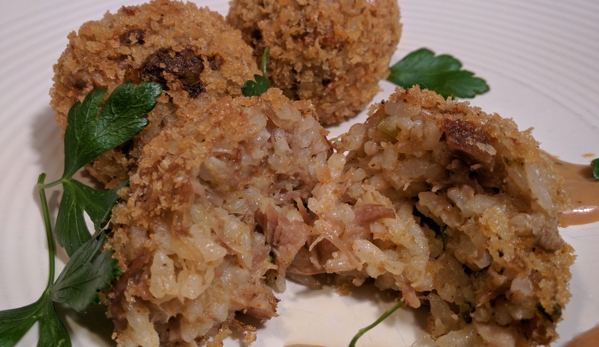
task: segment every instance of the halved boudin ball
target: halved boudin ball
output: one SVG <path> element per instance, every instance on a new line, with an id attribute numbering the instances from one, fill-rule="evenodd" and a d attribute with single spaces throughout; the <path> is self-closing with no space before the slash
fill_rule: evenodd
<path id="1" fill-rule="evenodd" d="M 237 320 L 236 313 L 244 313 L 263 321 L 276 315 L 277 299 L 265 281 L 268 270 L 283 274 L 299 248 L 304 246 L 309 228 L 309 218 L 305 209 L 310 192 L 318 182 L 317 170 L 325 166 L 332 149 L 326 138 L 326 132 L 316 120 L 313 110 L 307 102 L 291 102 L 275 88 L 258 98 L 226 97 L 203 108 L 203 118 L 193 118 L 162 131 L 144 147 L 135 172 L 130 175 L 130 187 L 122 191 L 123 201 L 113 209 L 113 236 L 106 242 L 125 271 L 107 295 L 119 346 L 199 346 L 211 339 L 214 347 L 235 328 L 249 332 L 245 342 L 252 342 L 254 328 Z M 267 219 L 273 228 L 261 228 Z"/>
<path id="2" fill-rule="evenodd" d="M 548 344 L 558 336 L 555 329 L 570 296 L 568 285 L 574 250 L 561 238 L 558 229 L 560 214 L 570 204 L 551 162 L 539 149 L 529 131 L 520 132 L 513 121 L 485 113 L 465 103 L 445 99 L 434 93 L 416 87 L 408 90 L 398 89 L 388 100 L 371 108 L 368 120 L 363 124 L 355 124 L 333 144 L 337 151 L 328 161 L 328 171 L 320 172 L 321 181 L 313 191 L 307 207 L 314 216 L 313 227 L 306 246 L 286 271 L 296 275 L 333 274 L 358 286 L 371 277 L 379 288 L 399 290 L 408 306 L 419 307 L 423 302 L 430 307 L 428 330 L 440 346 L 457 346 L 459 341 L 470 341 L 468 346 L 532 346 Z"/>

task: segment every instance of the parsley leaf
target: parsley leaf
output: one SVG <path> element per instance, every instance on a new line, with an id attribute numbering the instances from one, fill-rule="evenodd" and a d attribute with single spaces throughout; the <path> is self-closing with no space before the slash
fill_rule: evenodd
<path id="1" fill-rule="evenodd" d="M 40 324 L 40 334 L 38 346 L 54 346 L 71 347 L 71 342 L 67 330 L 56 313 L 52 301 L 48 300 L 47 292 L 45 292 L 39 300 L 32 304 L 18 308 L 4 311 L 0 311 L 0 347 L 13 347 L 33 325 L 38 320 Z"/>
<path id="2" fill-rule="evenodd" d="M 78 181 L 73 179 L 63 179 L 63 192 L 57 217 L 55 229 L 55 235 L 58 243 L 66 250 L 68 255 L 72 257 L 74 252 L 92 237 L 84 219 L 84 210 L 88 214 L 94 225 L 96 232 L 102 229 L 109 219 L 113 206 L 119 198 L 118 191 L 126 185 L 126 181 L 122 182 L 116 188 L 107 191 L 97 190 L 85 185 Z"/>
<path id="3" fill-rule="evenodd" d="M 77 311 L 82 312 L 89 306 L 95 303 L 99 303 L 98 291 L 109 288 L 112 281 L 113 281 L 121 275 L 122 271 L 118 266 L 118 261 L 112 258 L 113 251 L 107 251 L 101 252 L 103 244 L 107 237 L 107 233 L 102 233 L 97 237 L 93 237 L 79 248 L 75 252 L 55 282 L 51 287 L 52 301 L 65 303 Z"/>
<path id="4" fill-rule="evenodd" d="M 65 165 L 62 178 L 45 185 L 45 173 L 40 174 L 37 184 L 42 210 L 48 248 L 49 262 L 48 282 L 42 295 L 35 303 L 15 309 L 0 311 L 0 347 L 13 347 L 35 323 L 39 321 L 40 331 L 38 343 L 40 347 L 51 346 L 72 347 L 68 331 L 56 313 L 54 307 L 55 302 L 64 303 L 81 313 L 91 304 L 99 302 L 99 291 L 107 289 L 122 272 L 116 259 L 112 258 L 113 251 L 101 251 L 108 234 L 105 228 L 109 220 L 112 208 L 119 198 L 118 191 L 126 185 L 126 180 L 113 190 L 104 191 L 91 188 L 72 178 L 79 169 L 105 152 L 127 141 L 147 125 L 148 121 L 140 116 L 152 110 L 162 90 L 160 83 L 146 82 L 135 88 L 131 82 L 117 87 L 106 101 L 98 115 L 98 110 L 106 92 L 102 89 L 91 91 L 82 103 L 76 103 L 69 112 L 67 128 L 65 132 Z M 58 213 L 55 232 L 56 240 L 64 247 L 71 258 L 55 281 L 55 253 L 52 227 L 45 189 L 61 183 L 64 190 Z M 95 233 L 91 235 L 85 223 L 84 212 L 88 214 L 94 225 Z"/>
<path id="5" fill-rule="evenodd" d="M 67 347 L 71 347 L 71 341 L 67 330 L 63 323 L 58 316 L 54 308 L 54 303 L 50 300 L 46 300 L 44 303 L 45 305 L 43 313 L 39 320 L 40 326 L 40 333 L 38 342 L 38 346 L 48 346 Z"/>
<path id="6" fill-rule="evenodd" d="M 69 111 L 67 121 L 68 125 L 64 135 L 65 153 L 65 159 L 64 170 L 62 178 L 69 178 L 82 167 L 107 151 L 112 149 L 128 140 L 143 129 L 148 123 L 147 119 L 140 116 L 152 110 L 156 103 L 156 98 L 163 92 L 160 84 L 153 82 L 143 82 L 136 89 L 131 81 L 116 88 L 106 101 L 98 115 L 98 110 L 106 92 L 105 88 L 95 90 L 89 93 L 82 103 L 76 103 Z"/>
<path id="7" fill-rule="evenodd" d="M 424 47 L 409 54 L 390 68 L 390 74 L 387 80 L 401 87 L 408 88 L 417 85 L 424 89 L 432 90 L 445 97 L 473 98 L 476 94 L 482 94 L 488 91 L 489 87 L 485 81 L 478 77 L 474 77 L 474 73 L 465 70 L 461 70 L 462 66 L 460 61 L 449 55 L 441 55 L 435 56 L 435 53 Z"/>
<path id="8" fill-rule="evenodd" d="M 270 88 L 270 84 L 268 78 L 266 65 L 267 57 L 269 52 L 269 48 L 266 48 L 263 54 L 262 61 L 262 68 L 263 76 L 261 76 L 256 74 L 254 75 L 255 81 L 249 80 L 245 82 L 241 89 L 244 96 L 258 96 L 264 93 Z"/>
<path id="9" fill-rule="evenodd" d="M 42 186 L 46 188 L 62 182 L 64 191 L 57 218 L 55 233 L 58 242 L 70 256 L 83 244 L 89 240 L 91 236 L 85 222 L 83 211 L 87 212 L 94 224 L 95 231 L 99 231 L 108 220 L 113 205 L 119 198 L 117 192 L 124 184 L 110 191 L 101 191 L 90 188 L 71 178 L 74 173 L 103 153 L 125 142 L 138 133 L 148 124 L 148 119 L 140 117 L 155 107 L 157 97 L 161 94 L 162 86 L 155 82 L 145 82 L 135 88 L 132 82 L 128 82 L 116 88 L 108 98 L 99 112 L 100 105 L 106 93 L 106 88 L 94 90 L 87 95 L 82 103 L 76 103 L 69 111 L 64 143 L 65 162 L 62 179 Z"/>
<path id="10" fill-rule="evenodd" d="M 593 167 L 593 175 L 596 180 L 599 180 L 599 158 L 597 158 L 593 160 L 590 165 Z"/>
<path id="11" fill-rule="evenodd" d="M 23 307 L 2 311 L 0 311 L 0 347 L 14 346 L 33 325 L 38 320 L 38 316 L 40 309 L 40 303 L 39 301 Z"/>
<path id="12" fill-rule="evenodd" d="M 440 230 L 442 242 L 442 250 L 445 251 L 446 251 L 447 234 L 446 229 L 447 231 L 447 225 L 442 225 L 444 226 L 441 226 Z"/>

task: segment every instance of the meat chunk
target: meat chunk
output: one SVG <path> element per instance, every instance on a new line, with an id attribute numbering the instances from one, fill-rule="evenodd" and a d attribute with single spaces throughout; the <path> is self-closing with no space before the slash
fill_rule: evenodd
<path id="1" fill-rule="evenodd" d="M 459 151 L 469 156 L 475 161 L 482 163 L 489 164 L 493 159 L 496 151 L 490 144 L 490 136 L 485 132 L 475 123 L 461 120 L 443 119 L 439 124 L 445 135 L 447 143 L 452 150 Z"/>
<path id="2" fill-rule="evenodd" d="M 119 36 L 119 42 L 124 45 L 129 46 L 127 45 L 138 44 L 144 44 L 144 40 L 145 30 L 139 28 L 136 28 L 128 30 Z"/>
<path id="3" fill-rule="evenodd" d="M 176 53 L 172 48 L 162 48 L 148 56 L 141 67 L 140 78 L 143 80 L 150 80 L 166 85 L 167 80 L 165 73 L 171 74 L 181 81 L 184 88 L 192 98 L 197 97 L 201 92 L 205 91 L 205 87 L 200 80 L 200 76 L 204 69 L 203 59 L 195 54 L 192 49 L 188 48 Z"/>

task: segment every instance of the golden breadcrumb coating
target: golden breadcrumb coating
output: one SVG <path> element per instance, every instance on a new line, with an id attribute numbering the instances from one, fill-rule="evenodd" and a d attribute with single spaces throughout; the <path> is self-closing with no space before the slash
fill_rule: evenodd
<path id="1" fill-rule="evenodd" d="M 399 41 L 401 31 L 399 7 L 396 0 L 340 0 L 328 1 L 306 0 L 232 0 L 227 18 L 228 23 L 242 31 L 244 40 L 253 47 L 256 59 L 259 64 L 264 50 L 269 47 L 268 72 L 272 85 L 283 90 L 284 94 L 294 100 L 310 100 L 315 106 L 321 124 L 336 123 L 354 116 L 365 108 L 379 90 L 378 81 L 389 76 L 389 63 Z"/>
<path id="2" fill-rule="evenodd" d="M 166 125 L 194 116 L 194 111 L 204 103 L 229 95 L 234 96 L 241 95 L 240 87 L 258 71 L 250 49 L 240 37 L 240 33 L 227 25 L 221 15 L 206 8 L 198 8 L 195 4 L 164 0 L 157 0 L 138 6 L 122 7 L 116 14 L 106 13 L 103 19 L 84 23 L 77 33 L 73 32 L 68 36 L 69 44 L 54 67 L 54 85 L 50 92 L 52 98 L 51 105 L 57 113 L 56 120 L 61 128 L 65 129 L 68 110 L 77 101 L 81 101 L 92 89 L 104 87 L 111 93 L 113 89 L 127 81 L 138 83 L 149 80 L 162 83 L 165 90 L 154 110 L 147 116 L 151 124 L 130 142 L 105 154 L 88 167 L 93 176 L 113 188 L 135 166 L 142 147 Z"/>

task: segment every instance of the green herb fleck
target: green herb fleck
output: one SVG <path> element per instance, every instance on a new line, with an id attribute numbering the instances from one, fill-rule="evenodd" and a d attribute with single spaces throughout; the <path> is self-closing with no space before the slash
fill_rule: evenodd
<path id="1" fill-rule="evenodd" d="M 40 323 L 38 346 L 54 346 L 71 347 L 71 341 L 67 330 L 53 308 L 55 302 L 64 303 L 81 313 L 92 304 L 99 302 L 98 292 L 107 288 L 122 273 L 117 260 L 112 258 L 113 251 L 102 251 L 102 247 L 108 235 L 108 231 L 104 229 L 108 223 L 112 208 L 119 198 L 117 191 L 127 184 L 123 181 L 117 188 L 107 191 L 95 190 L 72 178 L 79 169 L 105 152 L 127 141 L 149 123 L 142 115 L 152 110 L 163 88 L 158 83 L 146 82 L 135 88 L 132 83 L 127 83 L 115 89 L 97 114 L 106 89 L 91 91 L 82 103 L 76 103 L 69 112 L 67 128 L 65 132 L 65 165 L 62 179 L 46 184 L 44 172 L 38 177 L 37 188 L 41 204 L 49 256 L 49 272 L 47 285 L 39 299 L 33 304 L 0 312 L 0 347 L 13 347 L 36 322 Z M 54 235 L 59 243 L 66 249 L 70 259 L 61 273 L 55 281 L 55 253 L 52 227 L 45 189 L 62 183 L 64 191 L 59 208 Z M 85 224 L 84 211 L 88 214 L 94 225 L 95 233 L 91 235 Z"/>
<path id="2" fill-rule="evenodd" d="M 593 160 L 590 165 L 593 167 L 593 175 L 596 180 L 599 180 L 599 158 L 597 158 Z"/>
<path id="3" fill-rule="evenodd" d="M 562 314 L 562 310 L 560 306 L 556 304 L 551 312 L 552 313 L 547 312 L 543 306 L 539 303 L 536 307 L 546 318 L 552 322 L 557 322 L 560 318 Z"/>
<path id="4" fill-rule="evenodd" d="M 394 139 L 396 138 L 399 133 L 400 133 L 401 129 L 398 129 L 395 125 L 391 124 L 390 125 L 387 121 L 388 118 L 384 118 L 377 124 L 377 129 L 386 135 Z"/>
<path id="5" fill-rule="evenodd" d="M 241 89 L 244 96 L 258 96 L 266 92 L 270 88 L 270 84 L 268 78 L 266 65 L 269 48 L 266 48 L 263 54 L 262 59 L 262 71 L 263 75 L 261 76 L 257 74 L 254 75 L 255 81 L 249 80 L 245 82 Z"/>
<path id="6" fill-rule="evenodd" d="M 445 97 L 472 98 L 478 94 L 482 94 L 490 90 L 485 80 L 478 77 L 474 77 L 474 73 L 461 69 L 462 65 L 460 61 L 449 55 L 441 55 L 435 56 L 435 53 L 430 50 L 425 48 L 421 48 L 409 54 L 390 68 L 391 72 L 387 80 L 401 87 L 408 88 L 417 85 L 424 89 L 432 90 Z"/>
<path id="7" fill-rule="evenodd" d="M 363 335 L 370 330 L 376 326 L 388 317 L 403 305 L 403 301 L 400 301 L 397 303 L 390 309 L 381 315 L 375 322 L 368 326 L 359 330 L 357 334 L 354 336 L 349 345 L 349 347 L 355 347 L 357 340 Z"/>
<path id="8" fill-rule="evenodd" d="M 515 158 L 503 157 L 503 160 L 506 165 L 507 166 L 509 167 L 515 165 L 523 166 L 524 164 L 524 159 L 520 157 Z M 558 164 L 560 163 L 555 163 Z"/>

